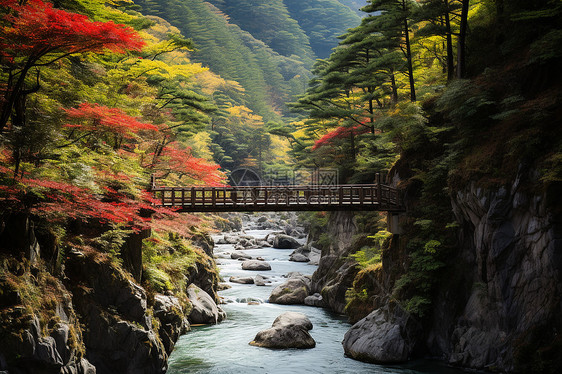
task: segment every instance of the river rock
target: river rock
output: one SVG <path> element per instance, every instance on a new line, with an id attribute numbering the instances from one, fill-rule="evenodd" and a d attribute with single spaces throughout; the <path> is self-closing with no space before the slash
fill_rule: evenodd
<path id="1" fill-rule="evenodd" d="M 224 242 L 224 244 L 237 244 L 239 240 L 239 237 L 234 235 L 225 235 L 222 242 Z"/>
<path id="2" fill-rule="evenodd" d="M 280 349 L 293 348 L 305 349 L 315 347 L 315 342 L 308 331 L 313 328 L 312 324 L 305 314 L 294 312 L 286 312 L 277 317 L 273 323 L 271 328 L 258 332 L 253 341 L 248 343 L 255 346 L 271 348 L 282 348 Z"/>
<path id="3" fill-rule="evenodd" d="M 289 261 L 300 262 L 306 262 L 310 261 L 308 256 L 310 253 L 310 247 L 305 245 L 306 246 L 301 246 L 294 250 L 289 256 Z"/>
<path id="4" fill-rule="evenodd" d="M 265 285 L 272 282 L 266 277 L 258 274 L 254 279 L 254 281 L 255 285 L 260 286 L 267 286 Z"/>
<path id="5" fill-rule="evenodd" d="M 301 277 L 296 278 L 292 278 L 288 280 L 282 284 L 274 288 L 269 298 L 269 303 L 284 304 L 303 304 L 305 299 L 309 294 L 310 290 L 309 285 Z"/>
<path id="6" fill-rule="evenodd" d="M 254 284 L 254 279 L 250 277 L 237 277 L 231 276 L 233 277 L 230 277 L 229 281 L 233 283 L 246 284 Z"/>
<path id="7" fill-rule="evenodd" d="M 216 304 L 211 296 L 200 288 L 191 283 L 187 290 L 187 295 L 193 306 L 193 308 L 188 318 L 191 323 L 196 324 L 215 324 L 222 321 L 226 318 L 226 313 L 220 308 Z"/>
<path id="8" fill-rule="evenodd" d="M 382 364 L 387 364 L 404 362 L 408 360 L 415 348 L 417 335 L 417 330 L 414 322 L 408 313 L 397 307 L 385 307 L 377 309 L 355 324 L 345 335 L 342 343 L 346 355 L 357 360 Z"/>
<path id="9" fill-rule="evenodd" d="M 304 299 L 304 304 L 306 305 L 320 307 L 324 307 L 325 305 L 322 297 L 319 293 L 315 293 L 315 294 L 308 296 Z"/>
<path id="10" fill-rule="evenodd" d="M 317 248 L 313 247 L 310 247 L 310 251 L 308 255 L 309 261 L 309 265 L 319 265 L 319 263 L 321 256 L 321 250 Z"/>
<path id="11" fill-rule="evenodd" d="M 239 259 L 250 260 L 252 257 L 249 255 L 243 252 L 235 252 L 231 254 L 230 257 L 232 259 L 238 260 Z"/>
<path id="12" fill-rule="evenodd" d="M 242 263 L 242 269 L 245 270 L 259 271 L 266 270 L 271 270 L 271 265 L 268 263 L 264 261 L 254 260 L 247 260 Z"/>
<path id="13" fill-rule="evenodd" d="M 276 235 L 274 240 L 273 245 L 274 248 L 283 249 L 295 249 L 301 246 L 301 244 L 294 238 L 290 236 L 283 234 L 280 234 Z"/>
<path id="14" fill-rule="evenodd" d="M 298 262 L 309 262 L 310 260 L 306 255 L 299 253 L 294 254 L 290 255 L 289 260 L 289 261 Z"/>

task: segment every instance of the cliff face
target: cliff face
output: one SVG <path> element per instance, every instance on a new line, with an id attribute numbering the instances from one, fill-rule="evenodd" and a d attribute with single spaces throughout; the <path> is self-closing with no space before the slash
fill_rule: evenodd
<path id="1" fill-rule="evenodd" d="M 459 226 L 459 245 L 448 260 L 433 300 L 430 320 L 412 317 L 399 305 L 388 301 L 394 282 L 405 271 L 406 255 L 396 245 L 383 253 L 380 277 L 376 279 L 374 311 L 354 325 L 344 339 L 344 348 L 347 355 L 364 361 L 381 362 L 394 362 L 428 354 L 434 357 L 439 357 L 451 364 L 469 368 L 496 370 L 508 372 L 527 372 L 550 373 L 562 367 L 562 359 L 559 354 L 562 347 L 562 219 L 555 209 L 558 196 L 532 193 L 531 182 L 522 183 L 520 175 L 511 185 L 497 189 L 485 189 L 473 184 L 453 195 L 451 206 Z M 313 285 L 324 297 L 331 309 L 341 313 L 345 304 L 345 290 L 358 277 L 352 262 L 344 259 L 351 251 L 351 238 L 355 232 L 352 215 L 333 216 L 328 229 L 335 241 L 323 255 L 318 271 L 313 276 Z"/>
<path id="2" fill-rule="evenodd" d="M 118 261 L 88 246 L 77 248 L 67 247 L 63 255 L 44 233 L 36 237 L 34 227 L 29 217 L 5 215 L 0 222 L 0 275 L 0 372 L 40 374 L 44 373 L 87 374 L 140 373 L 164 373 L 167 368 L 167 359 L 180 335 L 188 331 L 190 314 L 195 308 L 195 300 L 189 300 L 185 295 L 176 297 L 167 292 L 165 296 L 139 286 L 142 266 L 141 251 L 142 240 L 129 240 L 121 253 L 124 265 L 129 267 L 130 271 L 124 269 Z M 213 298 L 204 291 L 216 296 L 217 275 L 214 271 L 214 260 L 207 256 L 203 256 L 182 274 L 187 285 L 196 284 L 201 287 L 200 294 L 207 295 L 212 304 Z M 205 238 L 195 238 L 198 243 Z"/>
<path id="3" fill-rule="evenodd" d="M 330 218 L 326 231 L 330 234 L 331 240 L 329 247 L 323 249 L 318 268 L 313 275 L 312 280 L 312 293 L 320 293 L 325 303 L 329 308 L 338 313 L 343 313 L 346 304 L 345 297 L 346 290 L 352 286 L 353 280 L 357 273 L 356 262 L 347 258 L 353 249 L 352 246 L 353 237 L 357 231 L 357 227 L 354 220 L 354 216 L 352 212 L 335 212 Z"/>
<path id="4" fill-rule="evenodd" d="M 508 371 L 522 371 L 535 362 L 545 364 L 551 361 L 553 353 L 560 349 L 561 340 L 558 334 L 562 325 L 562 223 L 559 216 L 551 211 L 546 194 L 534 195 L 523 190 L 521 180 L 517 179 L 510 187 L 493 191 L 480 188 L 473 184 L 465 190 L 457 193 L 452 200 L 453 211 L 461 227 L 460 235 L 462 246 L 457 257 L 450 266 L 451 274 L 457 274 L 450 283 L 442 285 L 434 312 L 434 323 L 428 339 L 428 345 L 433 354 L 442 355 L 451 363 L 477 368 L 496 368 Z"/>

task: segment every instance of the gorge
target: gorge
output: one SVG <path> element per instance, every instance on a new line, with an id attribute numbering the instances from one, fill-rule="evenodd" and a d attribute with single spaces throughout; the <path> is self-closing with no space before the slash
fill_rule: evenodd
<path id="1" fill-rule="evenodd" d="M 0 0 L 0 374 L 80 374 L 216 372 L 310 372 L 451 373 L 461 369 L 506 373 L 558 373 L 562 367 L 562 193 L 562 28 L 562 3 L 558 0 L 55 0 Z M 193 206 L 210 201 L 215 211 L 196 212 Z M 280 209 L 282 199 L 288 212 L 258 213 L 259 208 Z M 233 214 L 232 206 L 257 212 Z M 304 202 L 295 214 L 291 203 Z"/>

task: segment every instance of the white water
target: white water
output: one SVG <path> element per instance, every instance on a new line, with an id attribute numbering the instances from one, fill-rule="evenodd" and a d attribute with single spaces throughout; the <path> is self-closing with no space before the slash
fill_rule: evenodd
<path id="1" fill-rule="evenodd" d="M 180 338 L 170 358 L 168 374 L 187 373 L 208 373 L 225 374 L 268 373 L 273 374 L 296 373 L 317 374 L 336 373 L 399 373 L 403 374 L 426 373 L 458 373 L 459 371 L 439 366 L 431 362 L 417 362 L 407 366 L 389 367 L 364 363 L 345 357 L 341 343 L 344 335 L 350 326 L 345 317 L 334 314 L 324 309 L 300 305 L 284 305 L 270 304 L 266 302 L 273 288 L 286 280 L 283 276 L 289 272 L 296 271 L 306 274 L 312 274 L 317 266 L 287 261 L 292 250 L 263 248 L 242 251 L 254 257 L 260 256 L 272 265 L 272 271 L 249 271 L 241 270 L 241 261 L 217 258 L 222 277 L 227 281 L 232 276 L 252 277 L 258 274 L 270 277 L 273 283 L 267 286 L 244 285 L 227 282 L 232 288 L 219 293 L 228 302 L 220 306 L 228 313 L 228 319 L 218 325 L 194 327 L 192 331 Z M 315 348 L 304 350 L 291 349 L 285 350 L 275 350 L 252 346 L 248 344 L 260 330 L 269 328 L 276 317 L 286 311 L 295 311 L 305 313 L 314 325 L 310 333 L 317 343 Z M 235 251 L 231 245 L 216 245 L 215 254 Z M 246 231 L 246 234 L 259 238 L 266 236 L 270 231 Z M 258 305 L 251 305 L 244 301 L 245 297 L 265 301 Z"/>

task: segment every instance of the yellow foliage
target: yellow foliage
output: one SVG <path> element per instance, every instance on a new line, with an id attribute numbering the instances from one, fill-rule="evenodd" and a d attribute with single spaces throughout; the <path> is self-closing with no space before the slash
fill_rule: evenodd
<path id="1" fill-rule="evenodd" d="M 190 138 L 190 144 L 189 144 L 192 149 L 193 155 L 199 158 L 203 158 L 209 161 L 213 161 L 213 154 L 210 147 L 212 142 L 211 138 L 208 132 L 203 131 L 197 133 Z"/>
<path id="2" fill-rule="evenodd" d="M 202 93 L 210 95 L 219 90 L 228 91 L 232 91 L 242 93 L 246 90 L 236 81 L 227 80 L 207 70 L 197 75 L 196 80 L 202 88 Z"/>

